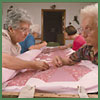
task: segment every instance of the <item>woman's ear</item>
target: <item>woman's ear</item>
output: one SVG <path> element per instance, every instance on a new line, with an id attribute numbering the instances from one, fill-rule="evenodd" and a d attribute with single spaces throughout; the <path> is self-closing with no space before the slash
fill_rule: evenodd
<path id="1" fill-rule="evenodd" d="M 8 27 L 9 32 L 12 33 L 13 33 L 13 28 L 12 27 Z"/>

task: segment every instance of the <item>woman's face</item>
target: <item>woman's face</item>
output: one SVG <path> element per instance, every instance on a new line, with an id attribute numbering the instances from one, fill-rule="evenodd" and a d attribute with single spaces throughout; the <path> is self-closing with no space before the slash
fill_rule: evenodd
<path id="1" fill-rule="evenodd" d="M 92 18 L 89 17 L 87 18 L 85 18 L 81 23 L 82 30 L 82 34 L 86 41 L 87 45 L 91 45 L 94 46 L 98 45 L 98 27 L 94 20 L 94 18 L 90 17 Z"/>
<path id="2" fill-rule="evenodd" d="M 15 43 L 20 42 L 25 40 L 26 37 L 29 33 L 30 24 L 25 22 L 21 22 L 19 25 L 19 28 L 13 29 L 12 27 L 12 36 L 11 34 L 12 38 L 11 36 L 13 43 Z"/>
<path id="3" fill-rule="evenodd" d="M 68 35 L 68 33 L 66 31 L 64 34 L 65 39 L 72 40 L 76 39 L 75 38 L 75 35 L 77 34 L 72 35 Z"/>
<path id="4" fill-rule="evenodd" d="M 72 39 L 70 35 L 69 36 L 67 32 L 65 32 L 64 35 L 65 39 L 71 40 Z"/>

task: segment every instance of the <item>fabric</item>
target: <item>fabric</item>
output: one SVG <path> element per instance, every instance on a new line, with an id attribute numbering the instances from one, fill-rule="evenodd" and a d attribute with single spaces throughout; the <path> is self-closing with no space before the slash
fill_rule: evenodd
<path id="1" fill-rule="evenodd" d="M 70 55 L 70 58 L 72 61 L 79 62 L 82 60 L 89 60 L 93 62 L 94 64 L 98 65 L 98 51 L 94 56 L 94 53 L 92 49 L 92 46 L 84 45 L 86 46 L 84 46 L 77 51 Z"/>
<path id="2" fill-rule="evenodd" d="M 19 59 L 30 61 L 35 59 L 42 51 L 43 50 L 35 49 L 31 49 L 33 50 L 26 51 L 26 52 L 21 54 L 15 57 L 21 58 Z"/>
<path id="3" fill-rule="evenodd" d="M 59 68 L 54 67 L 52 63 L 52 58 L 53 60 L 54 56 L 58 55 L 63 57 L 67 56 L 73 52 L 72 49 L 58 50 L 60 49 L 54 48 L 47 48 L 43 50 L 35 59 L 36 60 L 44 61 L 48 63 L 50 67 L 49 68 L 48 70 L 42 71 L 27 70 L 18 74 L 12 79 L 8 82 L 8 86 L 2 90 L 13 91 L 18 91 L 25 85 L 29 85 L 31 86 L 36 85 L 36 89 L 42 91 L 57 93 L 66 93 L 68 94 L 77 93 L 77 86 L 82 86 L 86 88 L 87 92 L 87 93 L 96 92 L 98 91 L 98 66 L 94 64 L 89 61 L 82 61 L 79 63 L 75 65 L 71 66 L 63 66 Z M 91 76 L 92 74 L 92 78 Z"/>
<path id="4" fill-rule="evenodd" d="M 36 90 L 38 90 L 42 92 L 58 93 L 59 94 L 78 94 L 78 90 L 77 87 L 79 86 L 83 86 L 85 89 L 87 94 L 88 93 L 96 93 L 98 90 L 98 68 L 95 64 L 95 69 L 93 64 L 89 65 L 87 64 L 89 63 L 83 63 L 86 64 L 88 66 L 93 67 L 93 71 L 90 72 L 85 75 L 78 81 L 66 81 L 62 82 L 64 81 L 58 82 L 46 82 L 40 79 L 36 78 L 31 78 L 27 81 L 25 85 L 36 86 Z M 12 85 L 14 86 L 8 86 L 8 87 L 1 89 L 4 91 L 18 92 L 25 86 L 16 86 Z"/>
<path id="5" fill-rule="evenodd" d="M 76 51 L 85 44 L 86 44 L 85 39 L 80 35 L 78 36 L 77 36 L 73 42 L 73 46 L 72 49 Z"/>
<path id="6" fill-rule="evenodd" d="M 10 35 L 9 37 L 8 31 L 4 30 L 2 30 L 2 52 L 7 53 L 13 56 L 19 55 L 20 53 L 21 48 L 19 44 L 18 43 L 14 45 L 11 40 Z"/>
<path id="7" fill-rule="evenodd" d="M 21 53 L 23 53 L 29 50 L 28 49 L 28 48 L 33 45 L 35 45 L 35 40 L 33 36 L 29 33 L 25 40 L 19 43 L 21 46 Z"/>
<path id="8" fill-rule="evenodd" d="M 30 78 L 26 84 L 31 86 L 36 85 L 36 89 L 40 90 L 41 91 L 51 92 L 55 93 L 68 94 L 78 94 L 78 90 L 77 87 L 80 86 L 84 87 L 86 91 L 86 93 L 94 93 L 98 91 L 98 68 L 97 66 L 91 63 L 90 67 L 94 67 L 95 66 L 95 68 L 93 68 L 93 71 L 89 72 L 79 79 L 81 80 L 75 81 L 66 81 L 62 82 L 64 81 L 58 82 L 45 82 L 39 79 L 35 78 Z M 88 63 L 87 64 L 88 66 Z"/>
<path id="9" fill-rule="evenodd" d="M 52 61 L 53 57 L 58 55 L 63 57 L 68 56 L 69 53 L 71 52 L 70 49 L 62 50 L 57 49 L 59 50 L 56 49 L 58 48 L 52 49 L 46 48 L 48 49 L 46 49 L 35 58 L 35 60 L 38 60 L 47 62 L 49 65 L 50 66 L 48 70 L 44 71 L 40 71 L 34 72 L 34 70 L 27 70 L 26 72 L 20 73 L 7 84 L 10 86 L 21 86 L 25 85 L 25 84 L 28 80 L 30 78 L 37 78 L 42 80 L 46 82 L 59 82 L 64 81 L 62 82 L 67 81 L 77 81 L 83 76 L 92 70 L 90 70 L 90 69 L 83 65 L 66 66 L 65 66 L 58 68 L 54 67 L 54 64 L 53 66 Z M 49 52 L 46 52 L 47 51 Z"/>
<path id="10" fill-rule="evenodd" d="M 23 72 L 27 70 L 28 69 L 23 69 L 19 71 L 13 70 L 6 68 L 2 68 L 2 83 L 3 83 L 11 79 L 17 74 L 20 72 Z M 19 59 L 30 61 L 35 59 L 37 55 L 38 56 L 41 52 L 41 50 L 31 50 L 29 51 L 28 51 L 24 53 L 17 56 L 15 57 L 21 58 Z"/>
<path id="11" fill-rule="evenodd" d="M 14 77 L 17 73 L 17 71 L 5 68 L 2 68 L 2 83 L 3 83 Z"/>
<path id="12" fill-rule="evenodd" d="M 18 98 L 33 98 L 34 96 L 35 91 L 35 87 L 36 86 L 32 87 L 28 85 L 26 85 L 26 86 L 22 88 L 19 94 Z"/>
<path id="13" fill-rule="evenodd" d="M 46 82 L 68 82 L 72 81 L 70 82 L 75 82 L 79 80 L 86 74 L 91 71 L 90 69 L 85 66 L 80 65 L 76 65 L 71 67 L 70 66 L 66 66 L 59 68 L 53 68 L 53 66 L 51 66 L 51 68 L 49 70 L 37 72 L 35 74 L 35 72 L 31 70 L 32 71 L 26 71 L 22 73 L 20 73 L 15 77 L 8 83 L 8 86 L 24 86 L 29 79 L 31 78 L 35 78 L 40 79 Z"/>

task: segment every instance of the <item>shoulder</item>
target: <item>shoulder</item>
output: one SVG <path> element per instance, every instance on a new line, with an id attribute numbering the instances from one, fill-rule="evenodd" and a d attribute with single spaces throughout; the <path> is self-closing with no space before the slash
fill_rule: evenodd
<path id="1" fill-rule="evenodd" d="M 33 35 L 31 35 L 30 32 L 26 38 L 27 39 L 32 38 L 30 39 L 34 39 Z"/>
<path id="2" fill-rule="evenodd" d="M 74 42 L 72 43 L 77 45 L 78 43 L 80 47 L 85 45 L 86 43 L 86 42 L 83 36 L 80 35 L 78 36 L 77 37 L 74 41 Z"/>
<path id="3" fill-rule="evenodd" d="M 29 33 L 27 36 L 28 37 L 33 37 L 32 34 Z"/>
<path id="4" fill-rule="evenodd" d="M 84 40 L 85 41 L 84 37 L 82 35 L 78 35 L 75 40 L 82 41 Z"/>
<path id="5" fill-rule="evenodd" d="M 6 30 L 2 30 L 2 47 L 5 46 L 10 46 L 12 44 L 11 39 L 7 31 Z"/>
<path id="6" fill-rule="evenodd" d="M 11 39 L 9 35 L 7 30 L 2 29 L 2 38 L 4 38 L 8 40 L 12 40 Z"/>

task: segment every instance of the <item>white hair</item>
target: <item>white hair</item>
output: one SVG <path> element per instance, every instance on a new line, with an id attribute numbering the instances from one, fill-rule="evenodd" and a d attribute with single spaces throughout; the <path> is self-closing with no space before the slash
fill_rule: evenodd
<path id="1" fill-rule="evenodd" d="M 93 17 L 95 22 L 96 22 L 96 23 L 98 27 L 98 3 L 90 5 L 89 5 L 85 7 L 82 9 L 81 10 L 80 15 L 80 19 L 81 21 L 85 19 L 83 18 L 89 17 Z"/>
<path id="2" fill-rule="evenodd" d="M 12 8 L 11 10 L 7 12 L 6 20 L 5 21 L 4 25 L 4 29 L 8 30 L 8 28 L 9 26 L 16 29 L 17 28 L 19 27 L 19 23 L 23 21 L 24 22 L 28 22 L 26 23 L 32 24 L 32 22 L 31 18 L 26 11 L 22 9 L 19 9 L 15 8 L 17 9 Z"/>
<path id="3" fill-rule="evenodd" d="M 33 33 L 35 32 L 38 33 L 40 32 L 40 26 L 37 24 L 33 25 L 31 25 L 30 28 L 30 32 Z"/>

